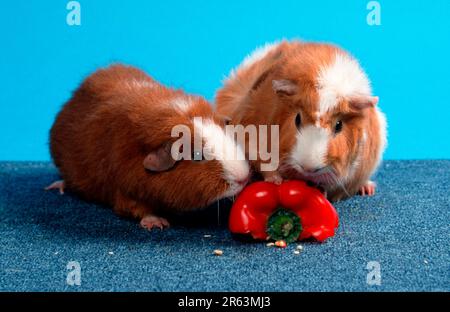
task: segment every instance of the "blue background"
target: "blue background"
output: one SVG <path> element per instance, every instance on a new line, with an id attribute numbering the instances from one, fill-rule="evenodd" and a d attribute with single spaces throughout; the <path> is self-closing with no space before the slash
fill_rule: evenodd
<path id="1" fill-rule="evenodd" d="M 48 133 L 56 113 L 83 77 L 100 66 L 119 61 L 139 66 L 161 81 L 205 96 L 212 99 L 224 76 L 257 46 L 282 38 L 296 38 L 337 43 L 354 54 L 359 59 L 371 78 L 375 93 L 381 97 L 380 105 L 387 115 L 389 127 L 389 145 L 385 159 L 450 158 L 449 127 L 450 105 L 448 89 L 450 85 L 450 0 L 418 1 L 380 0 L 382 26 L 369 26 L 366 21 L 368 0 L 328 1 L 265 1 L 261 0 L 173 1 L 141 1 L 81 0 L 81 26 L 69 26 L 66 22 L 68 0 L 51 1 L 23 0 L 2 2 L 0 6 L 0 33 L 2 42 L 0 52 L 0 160 L 48 160 Z"/>

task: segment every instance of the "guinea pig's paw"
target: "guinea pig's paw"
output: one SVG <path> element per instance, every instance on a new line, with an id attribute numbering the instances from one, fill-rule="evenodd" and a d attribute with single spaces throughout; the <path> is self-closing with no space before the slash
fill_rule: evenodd
<path id="1" fill-rule="evenodd" d="M 54 189 L 58 189 L 60 194 L 62 195 L 64 194 L 65 184 L 63 180 L 59 180 L 54 182 L 45 188 L 46 191 Z"/>
<path id="2" fill-rule="evenodd" d="M 368 181 L 360 188 L 359 193 L 362 196 L 373 196 L 375 193 L 376 187 L 376 183 L 372 181 Z"/>
<path id="3" fill-rule="evenodd" d="M 140 224 L 142 227 L 148 230 L 152 230 L 154 228 L 158 228 L 162 230 L 166 227 L 169 227 L 169 222 L 164 218 L 153 215 L 146 215 L 141 219 Z"/>

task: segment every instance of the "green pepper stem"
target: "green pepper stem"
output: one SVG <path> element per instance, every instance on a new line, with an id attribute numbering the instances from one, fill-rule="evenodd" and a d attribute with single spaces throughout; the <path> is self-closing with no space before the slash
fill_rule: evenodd
<path id="1" fill-rule="evenodd" d="M 267 225 L 267 233 L 270 239 L 277 240 L 283 240 L 289 243 L 296 241 L 300 235 L 302 228 L 299 216 L 293 211 L 282 208 L 279 208 L 269 217 Z"/>

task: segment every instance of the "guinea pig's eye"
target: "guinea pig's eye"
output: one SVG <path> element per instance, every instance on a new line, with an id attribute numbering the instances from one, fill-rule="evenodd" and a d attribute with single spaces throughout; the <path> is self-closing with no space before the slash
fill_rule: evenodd
<path id="1" fill-rule="evenodd" d="M 342 131 L 343 126 L 343 122 L 340 120 L 338 120 L 335 125 L 335 129 L 334 130 L 335 134 L 337 134 Z"/>
<path id="2" fill-rule="evenodd" d="M 200 151 L 193 151 L 192 154 L 192 158 L 191 156 L 192 161 L 198 161 L 196 162 L 204 160 L 204 157 L 202 152 Z"/>
<path id="3" fill-rule="evenodd" d="M 296 116 L 295 120 L 295 124 L 298 130 L 299 128 L 300 130 L 301 124 L 301 116 L 299 112 Z"/>

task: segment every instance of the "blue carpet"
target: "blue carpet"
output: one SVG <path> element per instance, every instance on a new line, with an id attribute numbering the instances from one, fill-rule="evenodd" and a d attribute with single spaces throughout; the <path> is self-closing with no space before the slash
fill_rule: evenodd
<path id="1" fill-rule="evenodd" d="M 284 249 L 269 248 L 263 243 L 247 243 L 233 239 L 226 227 L 227 202 L 221 202 L 223 211 L 218 221 L 215 207 L 196 214 L 173 217 L 174 227 L 165 231 L 145 232 L 136 222 L 118 218 L 107 208 L 84 202 L 69 194 L 61 196 L 56 192 L 44 192 L 43 187 L 59 177 L 55 168 L 48 163 L 0 163 L 0 291 L 198 291 L 395 291 L 450 290 L 450 239 L 449 235 L 450 207 L 450 161 L 386 161 L 376 177 L 379 186 L 377 195 L 371 198 L 356 197 L 336 205 L 340 216 L 340 226 L 336 236 L 323 244 L 303 243 L 304 249 L 300 255 L 294 255 L 295 243 Z M 67 270 L 66 266 L 69 261 L 78 261 L 81 266 L 81 286 L 69 286 L 66 282 Z M 381 285 L 370 285 L 366 283 L 368 261 L 379 261 L 381 270 Z M 211 255 L 214 249 L 222 249 L 225 253 L 220 257 Z"/>

